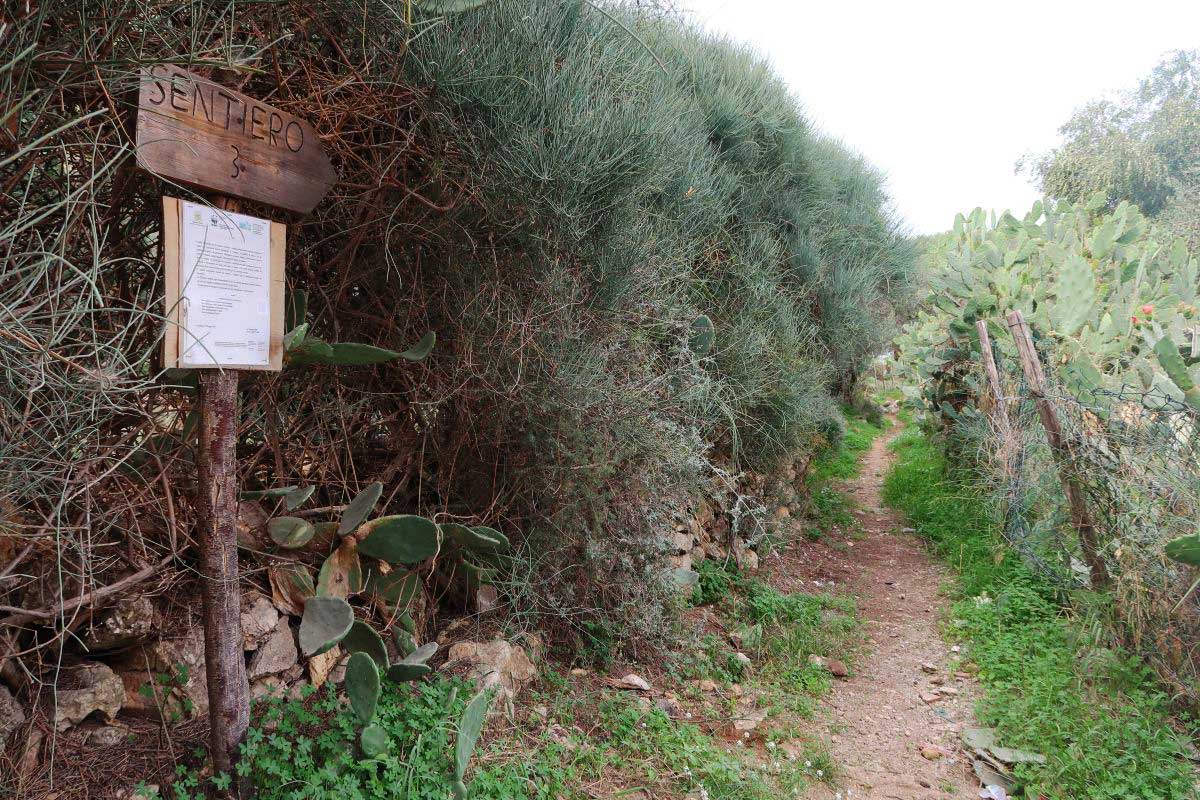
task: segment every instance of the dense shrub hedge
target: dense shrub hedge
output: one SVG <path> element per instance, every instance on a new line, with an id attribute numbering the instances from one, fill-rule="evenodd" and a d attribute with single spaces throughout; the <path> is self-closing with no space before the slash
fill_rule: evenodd
<path id="1" fill-rule="evenodd" d="M 888 335 L 891 308 L 903 298 L 912 254 L 888 209 L 880 176 L 858 156 L 815 132 L 784 83 L 753 52 L 696 30 L 665 9 L 551 0 L 499 0 L 449 18 L 424 16 L 406 5 L 366 2 L 194 4 L 44 1 L 9 29 L 0 76 L 2 96 L 24 100 L 4 150 L 0 244 L 9 265 L 0 278 L 0 327 L 20 335 L 0 337 L 5 449 L 0 458 L 0 530 L 7 537 L 54 531 L 74 567 L 48 587 L 9 583 L 2 601 L 15 607 L 106 582 L 126 569 L 102 544 L 120 538 L 153 558 L 168 548 L 167 528 L 190 519 L 191 450 L 188 377 L 159 375 L 158 195 L 173 188 L 133 169 L 128 113 L 140 63 L 173 59 L 313 121 L 335 159 L 340 184 L 310 217 L 290 220 L 288 280 L 308 294 L 307 322 L 322 337 L 401 349 L 430 328 L 439 334 L 436 351 L 422 366 L 296 367 L 243 380 L 239 451 L 245 487 L 316 483 L 315 505 L 343 503 L 364 482 L 383 480 L 388 510 L 481 520 L 514 534 L 527 555 L 511 587 L 516 608 L 569 621 L 568 631 L 597 620 L 657 630 L 663 548 L 673 512 L 731 464 L 763 470 L 820 445 L 841 430 L 835 396 L 852 394 L 857 374 Z M 703 357 L 688 348 L 692 323 L 703 313 L 714 321 L 716 345 Z"/>

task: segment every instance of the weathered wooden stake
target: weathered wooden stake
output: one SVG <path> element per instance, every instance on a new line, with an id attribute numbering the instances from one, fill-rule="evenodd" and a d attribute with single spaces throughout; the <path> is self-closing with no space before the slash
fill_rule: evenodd
<path id="1" fill-rule="evenodd" d="M 1028 327 L 1020 311 L 1014 310 L 1007 315 L 1008 326 L 1014 338 L 1023 371 L 1032 393 L 1055 460 L 1070 508 L 1072 523 L 1077 531 L 1083 556 L 1089 568 L 1093 588 L 1103 588 L 1109 584 L 1110 578 L 1103 558 L 1099 555 L 1096 531 L 1084 499 L 1083 491 L 1064 439 L 1061 426 L 1050 400 L 1045 395 L 1045 376 Z"/>
<path id="2" fill-rule="evenodd" d="M 209 702 L 210 744 L 214 770 L 234 778 L 232 788 L 236 797 L 238 782 L 233 770 L 238 748 L 249 725 L 249 694 L 240 621 L 240 593 L 236 527 L 238 500 L 236 445 L 239 401 L 237 369 L 204 369 L 199 371 L 199 438 L 198 459 L 200 567 L 203 609 L 206 671 Z M 215 205 L 229 211 L 237 211 L 237 201 L 221 196 Z"/>
<path id="3" fill-rule="evenodd" d="M 1013 456 L 1018 445 L 1010 421 L 1007 407 L 994 357 L 987 325 L 984 320 L 977 320 L 976 325 L 980 343 L 981 352 L 992 400 L 992 409 L 991 418 L 1001 439 L 999 455 L 1004 474 L 1010 480 L 1014 477 L 1015 469 Z"/>
<path id="4" fill-rule="evenodd" d="M 987 376 L 994 406 L 992 416 L 995 423 L 1006 441 L 1010 432 L 1010 426 L 1008 416 L 997 368 L 995 363 L 986 321 L 977 319 L 976 325 L 980 343 L 982 358 Z"/>

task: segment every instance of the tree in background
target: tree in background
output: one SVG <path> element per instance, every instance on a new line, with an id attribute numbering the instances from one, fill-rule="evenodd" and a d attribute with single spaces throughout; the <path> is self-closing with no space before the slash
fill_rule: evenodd
<path id="1" fill-rule="evenodd" d="M 1094 100 L 1080 109 L 1059 129 L 1065 140 L 1057 149 L 1018 162 L 1018 170 L 1028 169 L 1046 195 L 1082 204 L 1097 192 L 1103 192 L 1111 209 L 1125 199 L 1139 207 L 1148 217 L 1195 242 L 1200 236 L 1200 137 L 1200 50 L 1171 52 L 1135 89 L 1113 100 Z"/>

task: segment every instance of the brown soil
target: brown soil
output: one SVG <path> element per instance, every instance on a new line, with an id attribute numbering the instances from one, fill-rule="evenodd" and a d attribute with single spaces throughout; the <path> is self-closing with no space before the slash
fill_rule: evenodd
<path id="1" fill-rule="evenodd" d="M 855 596 L 867 632 L 867 647 L 848 680 L 838 682 L 828 703 L 827 718 L 816 723 L 826 728 L 834 763 L 843 769 L 838 790 L 818 786 L 807 795 L 814 800 L 837 797 L 872 800 L 978 797 L 979 785 L 958 750 L 958 731 L 973 724 L 973 682 L 954 672 L 958 656 L 938 633 L 939 613 L 947 601 L 939 590 L 947 576 L 895 513 L 881 506 L 880 489 L 890 456 L 889 436 L 879 437 L 863 460 L 861 476 L 844 487 L 859 507 L 854 511 L 862 532 L 839 545 L 799 548 L 797 555 L 791 582 L 808 580 L 807 591 L 818 589 L 811 581 L 820 581 L 827 589 Z M 928 703 L 938 688 L 954 692 Z M 931 760 L 922 755 L 923 748 L 936 759 Z"/>

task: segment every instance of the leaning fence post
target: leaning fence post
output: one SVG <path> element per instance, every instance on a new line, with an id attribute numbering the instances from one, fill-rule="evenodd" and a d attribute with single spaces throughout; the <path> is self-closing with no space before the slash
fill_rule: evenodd
<path id="1" fill-rule="evenodd" d="M 994 405 L 993 420 L 1006 440 L 1010 432 L 1010 426 L 1006 407 L 997 369 L 994 359 L 986 321 L 977 319 L 976 324 L 979 338 L 982 357 Z"/>
<path id="2" fill-rule="evenodd" d="M 1098 552 L 1096 531 L 1084 499 L 1084 493 L 1064 440 L 1061 426 L 1052 404 L 1045 394 L 1045 377 L 1027 324 L 1020 311 L 1013 310 L 1007 316 L 1008 326 L 1013 336 L 1024 375 L 1034 397 L 1037 409 L 1059 472 L 1070 508 L 1072 523 L 1077 532 L 1083 556 L 1089 568 L 1093 587 L 1100 588 L 1108 585 L 1110 578 L 1105 564 Z"/>
<path id="3" fill-rule="evenodd" d="M 1006 477 L 1011 478 L 1013 473 L 1011 454 L 1016 445 L 1000 380 L 992 349 L 987 323 L 983 320 L 977 320 L 976 325 L 980 343 L 981 353 L 993 403 L 991 418 L 1001 438 L 1000 457 Z"/>

